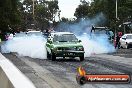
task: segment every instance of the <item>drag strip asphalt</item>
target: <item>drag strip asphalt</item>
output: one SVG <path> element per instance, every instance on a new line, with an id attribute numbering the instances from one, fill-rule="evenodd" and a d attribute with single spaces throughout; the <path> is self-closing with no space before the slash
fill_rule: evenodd
<path id="1" fill-rule="evenodd" d="M 132 65 L 125 65 L 128 63 L 122 63 L 107 59 L 103 57 L 94 56 L 85 58 L 86 59 L 82 62 L 76 59 L 65 59 L 60 58 L 55 61 L 53 61 L 46 59 L 41 59 L 26 57 L 18 56 L 20 55 L 9 53 L 11 54 L 2 54 L 14 63 L 29 79 L 35 84 L 36 88 L 132 88 L 131 82 L 130 84 L 92 84 L 86 84 L 82 86 L 76 83 L 76 71 L 78 66 L 83 66 L 87 73 L 94 74 L 128 74 L 132 75 Z M 114 57 L 113 54 L 112 56 Z"/>

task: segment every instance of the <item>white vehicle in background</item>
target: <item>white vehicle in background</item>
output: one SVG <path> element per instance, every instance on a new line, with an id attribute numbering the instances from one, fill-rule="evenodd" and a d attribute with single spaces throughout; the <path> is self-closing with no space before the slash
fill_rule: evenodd
<path id="1" fill-rule="evenodd" d="M 131 47 L 132 47 L 132 34 L 124 34 L 120 39 L 120 45 L 122 48 L 126 48 L 127 49 Z"/>
<path id="2" fill-rule="evenodd" d="M 29 31 L 25 34 L 27 34 L 27 36 L 43 36 L 43 33 L 40 31 Z"/>
<path id="3" fill-rule="evenodd" d="M 22 33 L 17 33 L 13 36 L 16 37 L 26 37 L 26 33 L 24 32 L 20 32 Z"/>

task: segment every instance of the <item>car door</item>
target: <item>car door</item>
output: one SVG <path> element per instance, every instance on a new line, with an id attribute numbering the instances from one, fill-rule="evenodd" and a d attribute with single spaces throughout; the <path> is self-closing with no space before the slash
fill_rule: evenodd
<path id="1" fill-rule="evenodd" d="M 120 42 L 122 47 L 125 47 L 126 43 L 126 35 L 125 35 L 121 37 Z"/>

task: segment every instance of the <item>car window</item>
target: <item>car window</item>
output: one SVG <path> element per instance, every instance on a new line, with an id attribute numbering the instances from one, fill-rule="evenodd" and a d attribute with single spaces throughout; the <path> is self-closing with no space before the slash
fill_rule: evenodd
<path id="1" fill-rule="evenodd" d="M 18 33 L 14 35 L 16 36 L 14 37 L 23 37 L 27 35 L 24 33 Z"/>
<path id="2" fill-rule="evenodd" d="M 31 35 L 38 36 L 42 36 L 42 33 L 40 32 L 30 32 L 26 34 L 29 36 L 33 36 Z"/>
<path id="3" fill-rule="evenodd" d="M 100 29 L 96 30 L 92 33 L 97 34 L 106 34 L 106 31 L 104 30 L 98 30 Z"/>
<path id="4" fill-rule="evenodd" d="M 123 35 L 122 38 L 126 38 L 126 35 Z"/>
<path id="5" fill-rule="evenodd" d="M 78 41 L 78 40 L 75 35 L 71 34 L 63 34 L 59 35 L 54 35 L 53 43 L 54 42 L 58 42 L 56 41 L 61 42 L 73 42 Z"/>
<path id="6" fill-rule="evenodd" d="M 127 35 L 126 39 L 127 38 L 128 39 L 132 39 L 132 35 Z"/>

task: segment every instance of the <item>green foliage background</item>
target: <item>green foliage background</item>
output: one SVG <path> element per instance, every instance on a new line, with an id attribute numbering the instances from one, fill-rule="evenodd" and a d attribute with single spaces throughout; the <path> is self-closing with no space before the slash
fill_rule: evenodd
<path id="1" fill-rule="evenodd" d="M 82 17 L 91 18 L 95 16 L 97 14 L 101 12 L 102 13 L 106 16 L 107 21 L 105 25 L 112 28 L 113 30 L 115 27 L 119 29 L 117 30 L 120 31 L 121 31 L 118 27 L 120 25 L 124 22 L 129 21 L 131 21 L 132 19 L 132 0 L 117 0 L 118 2 L 118 20 L 116 17 L 116 0 L 93 0 L 92 3 L 90 3 L 87 1 L 83 0 L 81 4 L 77 7 L 74 15 L 78 18 Z"/>
<path id="2" fill-rule="evenodd" d="M 81 4 L 77 7 L 75 12 L 74 14 L 77 19 L 77 20 L 74 19 L 73 21 L 66 19 L 68 18 L 63 17 L 59 22 L 55 22 L 56 17 L 58 17 L 60 20 L 60 12 L 58 4 L 58 0 L 46 1 L 48 0 L 35 0 L 35 4 L 34 17 L 32 13 L 33 9 L 32 3 L 33 4 L 32 0 L 23 0 L 23 2 L 22 2 L 19 0 L 0 0 L 0 30 L 4 32 L 7 31 L 9 31 L 8 24 L 14 31 L 17 30 L 19 27 L 21 30 L 25 30 L 29 28 L 32 28 L 31 24 L 35 24 L 35 28 L 39 28 L 40 30 L 44 30 L 48 28 L 51 24 L 56 24 L 63 21 L 72 23 L 77 21 L 78 19 L 83 18 L 92 18 L 98 14 L 99 13 L 103 13 L 105 16 L 107 20 L 107 21 L 104 25 L 114 29 L 115 27 L 118 28 L 118 26 L 124 22 L 131 21 L 132 19 L 132 0 L 117 0 L 118 2 L 118 18 L 116 18 L 115 8 L 116 0 L 92 0 L 92 2 L 91 3 L 85 0 L 81 0 Z M 118 31 L 123 30 L 119 28 Z"/>

